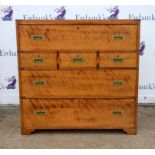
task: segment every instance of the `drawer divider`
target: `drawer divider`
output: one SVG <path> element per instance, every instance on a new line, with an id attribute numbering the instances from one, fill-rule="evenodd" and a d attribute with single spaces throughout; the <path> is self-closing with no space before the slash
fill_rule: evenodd
<path id="1" fill-rule="evenodd" d="M 57 70 L 59 70 L 60 69 L 59 64 L 59 51 L 57 51 Z"/>
<path id="2" fill-rule="evenodd" d="M 96 63 L 96 68 L 98 71 L 100 66 L 99 65 L 100 53 L 99 51 L 96 51 L 96 61 L 97 65 Z"/>

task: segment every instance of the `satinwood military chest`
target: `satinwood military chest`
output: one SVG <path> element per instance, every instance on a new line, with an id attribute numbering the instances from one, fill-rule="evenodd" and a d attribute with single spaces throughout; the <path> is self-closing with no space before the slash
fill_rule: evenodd
<path id="1" fill-rule="evenodd" d="M 139 51 L 140 20 L 82 20 L 46 21 L 17 20 L 17 39 L 18 51 L 19 69 L 20 91 L 21 128 L 21 134 L 29 134 L 38 129 L 122 129 L 129 134 L 136 134 L 137 124 L 137 107 L 138 85 Z"/>

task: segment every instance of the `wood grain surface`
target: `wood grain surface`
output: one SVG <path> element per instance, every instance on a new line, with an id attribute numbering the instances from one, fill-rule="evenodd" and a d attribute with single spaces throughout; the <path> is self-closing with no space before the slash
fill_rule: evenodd
<path id="1" fill-rule="evenodd" d="M 104 68 L 108 67 L 115 68 L 121 67 L 122 68 L 131 67 L 135 68 L 138 67 L 137 64 L 137 53 L 100 53 L 99 62 L 99 66 Z"/>
<path id="2" fill-rule="evenodd" d="M 129 134 L 137 134 L 137 128 L 138 87 L 139 69 L 140 20 L 61 20 L 17 20 L 16 23 L 19 75 L 20 107 L 21 129 L 21 134 L 30 134 L 38 129 L 122 129 Z"/>
<path id="3" fill-rule="evenodd" d="M 83 69 L 90 68 L 94 68 L 95 70 L 97 63 L 97 56 L 96 52 L 82 52 L 84 53 L 80 52 L 81 53 L 77 52 L 67 52 L 63 53 L 65 52 L 60 52 L 59 57 L 59 63 L 60 69 L 72 69 L 83 68 Z"/>
<path id="4" fill-rule="evenodd" d="M 35 69 L 40 68 L 47 69 L 45 68 L 50 69 L 56 69 L 57 67 L 57 54 L 55 53 L 20 53 L 19 56 L 21 61 L 20 66 L 20 68 L 24 69 L 23 68 L 27 69 L 25 68 L 31 69 L 29 68 Z"/>
<path id="5" fill-rule="evenodd" d="M 29 98 L 63 97 L 117 97 L 115 98 L 124 97 L 134 97 L 135 95 L 136 72 L 135 70 L 84 70 L 74 70 L 44 71 L 40 71 L 34 70 L 36 71 L 21 71 L 22 91 L 22 96 Z M 32 84 L 36 81 L 37 81 L 45 84 L 38 86 L 40 85 L 36 85 Z M 122 82 L 122 84 L 120 83 L 118 82 Z"/>
<path id="6" fill-rule="evenodd" d="M 134 128 L 134 99 L 51 99 L 24 99 L 22 100 L 23 108 L 23 128 L 32 129 L 49 129 L 58 128 L 56 129 L 62 128 L 66 129 L 73 128 L 102 128 L 115 128 L 119 129 Z"/>
<path id="7" fill-rule="evenodd" d="M 81 25 L 54 25 L 50 26 L 44 25 L 22 25 L 20 26 L 19 27 L 20 41 L 20 45 L 19 47 L 20 51 L 26 51 L 28 52 L 33 51 L 37 51 L 37 52 L 41 51 L 58 50 L 74 50 L 78 49 L 83 50 L 112 50 L 110 51 L 117 50 L 130 50 L 128 51 L 136 50 L 136 42 L 137 26 L 135 25 Z M 113 40 L 113 35 L 123 35 L 123 40 Z M 43 36 L 43 40 L 33 40 L 32 37 L 34 35 Z"/>
<path id="8" fill-rule="evenodd" d="M 80 25 L 78 24 L 83 25 L 139 25 L 140 21 L 139 19 L 138 19 L 131 20 L 127 19 L 109 20 L 111 19 L 107 20 L 16 20 L 16 22 L 20 25 Z"/>

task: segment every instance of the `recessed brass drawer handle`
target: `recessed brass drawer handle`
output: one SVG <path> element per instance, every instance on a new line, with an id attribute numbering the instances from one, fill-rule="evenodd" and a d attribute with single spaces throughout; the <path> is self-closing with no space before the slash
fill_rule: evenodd
<path id="1" fill-rule="evenodd" d="M 124 112 L 123 110 L 113 110 L 112 113 L 112 115 L 118 116 L 122 116 Z"/>
<path id="2" fill-rule="evenodd" d="M 114 80 L 116 81 L 112 81 L 112 85 L 115 86 L 123 86 L 124 84 L 124 82 L 120 80 Z"/>
<path id="3" fill-rule="evenodd" d="M 124 58 L 119 57 L 116 57 L 112 58 L 112 61 L 115 63 L 122 63 L 124 60 Z"/>
<path id="4" fill-rule="evenodd" d="M 121 34 L 114 34 L 116 35 L 112 35 L 112 40 L 124 40 L 125 38 L 125 36 Z"/>
<path id="5" fill-rule="evenodd" d="M 34 111 L 34 115 L 35 114 L 40 116 L 47 115 L 47 111 L 41 109 L 37 109 L 39 110 Z"/>
<path id="6" fill-rule="evenodd" d="M 46 86 L 47 84 L 47 82 L 42 80 L 36 80 L 35 82 L 34 80 L 32 84 L 35 86 Z"/>
<path id="7" fill-rule="evenodd" d="M 34 58 L 33 57 L 32 62 L 36 64 L 44 63 L 45 59 L 41 57 L 36 57 L 38 58 Z"/>
<path id="8" fill-rule="evenodd" d="M 82 57 L 76 56 L 77 57 L 72 57 L 71 60 L 71 62 L 76 63 L 83 63 L 87 60 L 86 59 Z"/>
<path id="9" fill-rule="evenodd" d="M 45 36 L 43 35 L 32 35 L 32 40 L 38 41 L 46 39 L 45 38 Z"/>

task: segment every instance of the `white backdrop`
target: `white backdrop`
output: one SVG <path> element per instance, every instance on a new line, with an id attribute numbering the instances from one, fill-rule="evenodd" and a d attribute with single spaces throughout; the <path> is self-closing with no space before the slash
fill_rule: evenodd
<path id="1" fill-rule="evenodd" d="M 139 98 L 138 96 L 139 103 L 144 103 L 146 104 L 151 103 L 155 103 L 155 41 L 154 39 L 155 35 L 155 6 L 135 6 L 129 5 L 131 6 L 0 6 L 0 104 L 19 104 L 18 76 L 17 52 L 16 39 L 15 19 L 29 19 L 33 20 L 38 19 L 48 20 L 63 19 L 74 19 L 78 20 L 83 19 L 110 19 L 108 18 L 117 19 L 141 19 L 141 37 L 140 58 L 139 91 Z"/>

